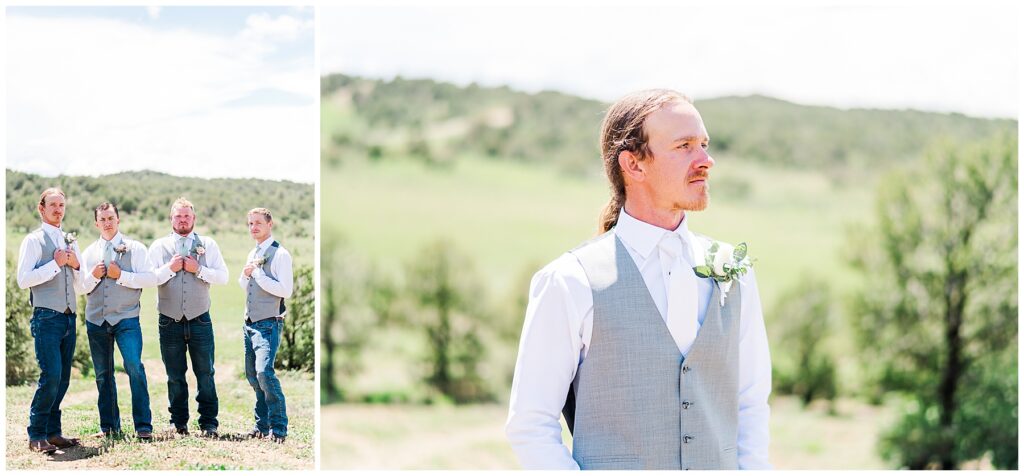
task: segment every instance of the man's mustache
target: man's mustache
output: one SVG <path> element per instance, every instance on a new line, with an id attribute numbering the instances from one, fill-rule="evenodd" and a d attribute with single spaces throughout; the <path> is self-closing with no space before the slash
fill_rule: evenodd
<path id="1" fill-rule="evenodd" d="M 709 173 L 705 172 L 698 172 L 688 176 L 687 183 L 692 182 L 696 180 L 703 180 L 707 181 L 709 177 Z"/>

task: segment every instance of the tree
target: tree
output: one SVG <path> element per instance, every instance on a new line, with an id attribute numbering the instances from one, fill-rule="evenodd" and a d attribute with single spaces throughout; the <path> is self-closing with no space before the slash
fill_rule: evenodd
<path id="1" fill-rule="evenodd" d="M 426 246 L 417 255 L 418 259 L 409 264 L 406 276 L 408 291 L 418 307 L 418 323 L 426 332 L 430 353 L 430 370 L 426 378 L 426 383 L 459 403 L 490 400 L 494 397 L 487 389 L 478 371 L 478 364 L 483 359 L 485 350 L 479 337 L 477 326 L 482 317 L 482 289 L 468 258 L 457 252 L 453 245 L 445 241 L 436 241 Z"/>
<path id="2" fill-rule="evenodd" d="M 6 260 L 7 271 L 6 284 L 6 385 L 19 385 L 30 381 L 39 371 L 33 359 L 34 351 L 34 341 L 30 333 L 30 324 L 33 308 L 29 301 L 29 292 L 18 287 L 17 280 L 16 265 L 9 254 Z"/>
<path id="3" fill-rule="evenodd" d="M 882 183 L 877 204 L 878 227 L 868 235 L 855 238 L 850 248 L 856 249 L 854 263 L 867 277 L 865 289 L 855 300 L 856 327 L 864 358 L 881 389 L 899 391 L 913 401 L 902 420 L 882 439 L 883 454 L 913 469 L 931 467 L 954 469 L 961 463 L 993 452 L 993 463 L 1006 468 L 1016 468 L 1017 432 L 1017 138 L 999 137 L 977 145 L 948 145 L 928 156 L 927 167 L 920 171 L 895 173 Z M 1000 392 L 1003 405 L 984 407 L 994 391 Z"/>
<path id="4" fill-rule="evenodd" d="M 324 238 L 321 255 L 321 273 L 323 286 L 321 379 L 322 401 L 327 402 L 349 398 L 347 385 L 363 368 L 363 351 L 371 336 L 371 332 L 381 321 L 384 310 L 376 305 L 382 289 L 391 290 L 391 283 L 378 274 L 375 269 L 354 253 L 347 250 L 341 238 L 328 233 Z M 388 306 L 393 299 L 386 296 L 382 306 Z"/>
<path id="5" fill-rule="evenodd" d="M 773 363 L 776 368 L 775 390 L 799 396 L 804 406 L 808 405 L 816 398 L 823 398 L 829 401 L 832 411 L 837 392 L 835 360 L 827 344 L 828 337 L 834 333 L 837 310 L 834 297 L 827 283 L 822 279 L 808 276 L 779 299 L 773 315 L 778 317 L 777 326 L 772 327 L 776 335 L 774 348 Z"/>
<path id="6" fill-rule="evenodd" d="M 281 344 L 275 366 L 279 369 L 314 371 L 314 309 L 314 284 L 311 266 L 298 266 L 295 271 L 294 278 L 294 291 L 288 302 L 287 314 L 281 336 Z"/>

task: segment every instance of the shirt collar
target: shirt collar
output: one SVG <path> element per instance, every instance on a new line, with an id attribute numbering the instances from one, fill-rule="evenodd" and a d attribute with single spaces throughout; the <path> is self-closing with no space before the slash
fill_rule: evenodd
<path id="1" fill-rule="evenodd" d="M 44 231 L 52 236 L 55 234 L 63 235 L 63 232 L 61 228 L 53 226 L 46 222 L 42 222 L 42 228 Z"/>
<path id="2" fill-rule="evenodd" d="M 182 237 L 183 236 L 173 231 L 170 234 L 172 240 L 176 242 L 178 239 Z M 195 232 L 194 231 L 184 236 L 186 240 L 193 239 L 194 239 Z"/>
<path id="3" fill-rule="evenodd" d="M 258 244 L 256 248 L 256 252 L 258 253 L 264 250 L 265 250 L 273 243 L 274 239 L 272 235 L 271 234 L 268 238 Z"/>
<path id="4" fill-rule="evenodd" d="M 637 219 L 628 214 L 624 208 L 620 211 L 615 233 L 624 243 L 635 251 L 646 261 L 665 235 L 672 233 L 679 235 L 685 245 L 691 242 L 689 235 L 686 214 L 675 230 L 667 230 Z"/>
<path id="5" fill-rule="evenodd" d="M 115 235 L 110 241 L 110 243 L 111 243 L 115 246 L 119 245 L 123 240 L 123 236 L 119 230 Z M 104 247 L 107 241 L 107 240 L 103 239 L 101 234 L 99 241 L 103 243 Z"/>

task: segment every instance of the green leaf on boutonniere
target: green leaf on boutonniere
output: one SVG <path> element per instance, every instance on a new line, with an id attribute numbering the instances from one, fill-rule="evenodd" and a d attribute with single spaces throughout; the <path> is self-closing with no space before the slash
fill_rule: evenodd
<path id="1" fill-rule="evenodd" d="M 698 266 L 693 268 L 695 273 L 698 277 L 705 278 L 711 277 L 711 273 L 712 269 L 710 266 Z"/>
<path id="2" fill-rule="evenodd" d="M 733 257 L 734 261 L 739 262 L 743 260 L 746 256 L 747 252 L 747 247 L 746 243 L 739 243 L 734 249 L 733 253 Z"/>

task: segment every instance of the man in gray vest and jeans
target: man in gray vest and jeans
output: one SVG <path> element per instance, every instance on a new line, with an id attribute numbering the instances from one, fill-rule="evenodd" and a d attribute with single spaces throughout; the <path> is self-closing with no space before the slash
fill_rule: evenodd
<path id="1" fill-rule="evenodd" d="M 27 235 L 20 246 L 16 281 L 21 289 L 29 288 L 33 312 L 30 324 L 36 357 L 40 370 L 37 388 L 31 401 L 28 430 L 29 448 L 34 451 L 52 454 L 57 450 L 79 445 L 77 438 L 66 438 L 62 435 L 60 406 L 68 388 L 76 340 L 76 318 L 77 306 L 75 294 L 84 294 L 78 277 L 80 265 L 78 245 L 73 234 L 64 232 L 61 227 L 65 212 L 66 195 L 60 188 L 50 188 L 42 192 L 37 208 L 42 220 L 41 227 Z"/>
<path id="2" fill-rule="evenodd" d="M 283 443 L 287 435 L 288 422 L 285 399 L 279 380 L 275 375 L 274 364 L 285 316 L 285 300 L 290 297 L 293 291 L 292 259 L 289 252 L 272 237 L 273 222 L 271 212 L 265 208 L 255 208 L 248 213 L 249 233 L 258 245 L 247 255 L 247 263 L 239 278 L 239 284 L 246 292 L 245 324 L 243 328 L 245 352 L 245 370 L 248 381 L 256 393 L 255 416 L 255 427 L 249 436 L 255 438 L 272 437 L 273 441 Z"/>
<path id="3" fill-rule="evenodd" d="M 142 288 L 155 286 L 157 281 L 144 244 L 128 239 L 119 230 L 119 213 L 116 205 L 106 202 L 94 209 L 95 226 L 100 230 L 100 237 L 83 252 L 83 264 L 88 272 L 82 273 L 83 289 L 87 292 L 86 325 L 92 359 L 95 371 L 100 421 L 100 436 L 109 436 L 121 433 L 121 429 L 114 369 L 114 348 L 116 344 L 122 356 L 124 369 L 129 378 L 134 426 L 139 439 L 146 441 L 152 440 L 152 423 L 147 378 L 141 358 L 143 342 L 139 316 Z"/>
<path id="4" fill-rule="evenodd" d="M 699 113 L 686 96 L 671 90 L 647 90 L 628 95 L 611 106 L 602 125 L 601 151 L 613 198 L 600 218 L 600 235 L 554 260 L 533 277 L 516 366 L 506 433 L 523 467 L 534 469 L 768 469 L 768 426 L 771 371 L 767 340 L 754 273 L 741 273 L 743 257 L 735 258 L 730 247 L 688 230 L 688 212 L 706 209 L 709 199 L 707 179 L 715 162 L 708 153 L 709 137 Z M 573 437 L 571 454 L 562 441 L 559 417 L 564 415 Z"/>
<path id="5" fill-rule="evenodd" d="M 227 284 L 228 270 L 217 244 L 211 237 L 198 235 L 194 230 L 196 216 L 193 204 L 183 197 L 172 203 L 170 217 L 173 232 L 169 235 L 158 239 L 150 246 L 149 256 L 155 267 L 158 278 L 158 321 L 161 356 L 168 375 L 168 394 L 171 423 L 179 434 L 188 434 L 189 413 L 186 352 L 189 356 L 197 383 L 198 425 L 203 437 L 217 437 L 219 407 L 214 378 L 214 332 L 210 313 L 211 303 L 209 287 L 213 284 Z"/>

